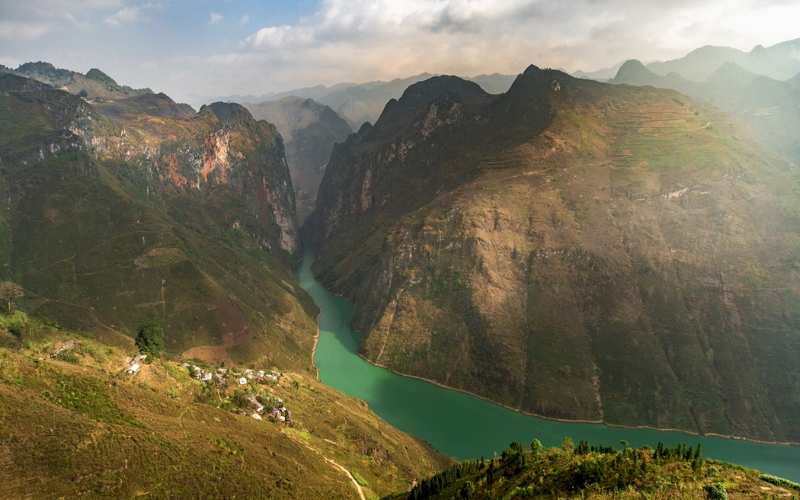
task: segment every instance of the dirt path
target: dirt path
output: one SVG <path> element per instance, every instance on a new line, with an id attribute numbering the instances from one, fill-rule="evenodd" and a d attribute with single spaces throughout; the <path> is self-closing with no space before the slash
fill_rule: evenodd
<path id="1" fill-rule="evenodd" d="M 358 483 L 353 476 L 350 471 L 336 462 L 328 458 L 321 452 L 315 448 L 304 442 L 297 439 L 292 440 L 301 444 L 310 450 L 318 454 L 327 462 L 347 475 L 356 489 L 359 495 L 361 500 L 367 500 L 360 485 Z M 292 435 L 287 434 L 291 439 Z"/>

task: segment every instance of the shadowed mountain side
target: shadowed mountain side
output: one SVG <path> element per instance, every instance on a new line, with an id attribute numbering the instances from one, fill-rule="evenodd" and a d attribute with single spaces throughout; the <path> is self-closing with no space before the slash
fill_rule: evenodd
<path id="1" fill-rule="evenodd" d="M 199 346 L 225 346 L 224 359 L 239 363 L 260 360 L 298 371 L 313 372 L 310 359 L 314 341 L 316 307 L 289 270 L 301 248 L 297 233 L 292 186 L 280 136 L 272 125 L 252 119 L 248 111 L 236 104 L 213 104 L 190 116 L 164 95 L 144 95 L 98 106 L 34 80 L 11 75 L 0 75 L 0 188 L 7 203 L 2 214 L 0 246 L 3 278 L 15 281 L 26 289 L 27 309 L 119 345 L 129 345 L 140 324 L 153 320 L 161 324 L 166 332 L 165 349 L 175 354 Z M 246 321 L 248 335 L 226 345 L 226 325 L 220 320 L 221 300 Z"/>
<path id="2" fill-rule="evenodd" d="M 786 162 L 774 160 L 728 115 L 669 90 L 602 84 L 530 66 L 503 96 L 488 96 L 457 77 L 434 78 L 410 87 L 400 100 L 390 102 L 374 127 L 364 127 L 334 149 L 313 213 L 302 228 L 320 256 L 314 267 L 317 279 L 355 302 L 353 325 L 363 336 L 361 352 L 371 362 L 481 395 L 511 407 L 550 417 L 680 429 L 800 443 L 800 381 L 798 321 L 800 317 L 800 283 L 794 260 L 800 248 L 798 211 L 800 194 Z"/>
<path id="3" fill-rule="evenodd" d="M 263 119 L 275 125 L 284 140 L 287 160 L 293 183 L 299 221 L 302 222 L 313 209 L 320 182 L 335 142 L 343 142 L 352 131 L 349 125 L 330 108 L 305 98 L 293 96 L 274 101 L 267 101 L 255 104 L 246 103 L 242 105 L 249 110 L 256 119 Z"/>

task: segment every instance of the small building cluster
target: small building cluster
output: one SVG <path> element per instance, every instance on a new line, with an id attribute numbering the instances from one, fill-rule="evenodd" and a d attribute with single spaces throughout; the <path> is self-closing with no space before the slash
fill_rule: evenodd
<path id="1" fill-rule="evenodd" d="M 228 378 L 235 379 L 239 386 L 247 385 L 252 380 L 261 383 L 277 382 L 282 377 L 281 373 L 271 370 L 261 370 L 257 371 L 249 369 L 239 370 L 233 369 L 229 370 L 225 368 L 205 369 L 195 365 L 190 365 L 187 363 L 183 363 L 183 367 L 189 370 L 194 379 L 204 382 L 212 382 L 219 386 L 224 385 Z"/>
<path id="2" fill-rule="evenodd" d="M 276 422 L 281 422 L 288 426 L 292 423 L 291 411 L 285 407 L 281 398 L 268 395 L 245 392 L 252 390 L 251 381 L 260 384 L 277 384 L 283 376 L 280 372 L 269 370 L 235 369 L 217 368 L 205 369 L 199 366 L 183 363 L 183 367 L 187 369 L 193 378 L 204 383 L 212 383 L 219 389 L 227 387 L 235 388 L 237 395 L 233 398 L 237 413 L 249 416 L 257 420 L 267 419 Z"/>

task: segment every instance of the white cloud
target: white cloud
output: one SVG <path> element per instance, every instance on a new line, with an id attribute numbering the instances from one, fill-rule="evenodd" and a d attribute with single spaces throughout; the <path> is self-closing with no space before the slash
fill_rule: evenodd
<path id="1" fill-rule="evenodd" d="M 248 23 L 249 19 L 250 19 L 249 15 L 245 14 L 238 23 L 239 26 L 243 26 Z"/>
<path id="2" fill-rule="evenodd" d="M 105 19 L 105 23 L 117 26 L 124 24 L 128 24 L 140 21 L 147 20 L 142 14 L 142 8 L 138 7 L 125 7 Z"/>
<path id="3" fill-rule="evenodd" d="M 219 14 L 220 13 L 211 12 L 210 15 L 210 20 L 208 24 L 212 25 L 217 23 L 223 19 L 223 15 Z"/>
<path id="4" fill-rule="evenodd" d="M 0 21 L 0 39 L 11 40 L 30 40 L 35 39 L 53 30 L 48 23 L 24 22 L 20 22 Z"/>

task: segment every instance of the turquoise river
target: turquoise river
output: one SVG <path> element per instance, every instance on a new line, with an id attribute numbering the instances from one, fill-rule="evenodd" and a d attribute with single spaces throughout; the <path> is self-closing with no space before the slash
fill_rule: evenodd
<path id="1" fill-rule="evenodd" d="M 633 446 L 656 445 L 659 440 L 670 446 L 682 442 L 692 446 L 701 443 L 705 456 L 743 465 L 795 481 L 800 481 L 800 446 L 768 445 L 745 441 L 645 429 L 621 429 L 598 424 L 559 422 L 523 414 L 468 394 L 444 388 L 422 380 L 399 375 L 383 368 L 372 365 L 356 354 L 360 343 L 360 335 L 349 328 L 353 307 L 346 299 L 333 295 L 314 279 L 310 269 L 315 256 L 308 244 L 302 264 L 297 273 L 304 289 L 313 297 L 322 312 L 319 318 L 320 333 L 314 359 L 322 382 L 346 394 L 366 401 L 373 412 L 395 427 L 426 440 L 442 453 L 461 459 L 488 457 L 501 452 L 512 440 L 526 444 L 536 437 L 546 446 L 559 445 L 566 435 L 575 441 L 588 440 L 590 444 L 619 445 L 621 440 L 626 440 Z"/>

